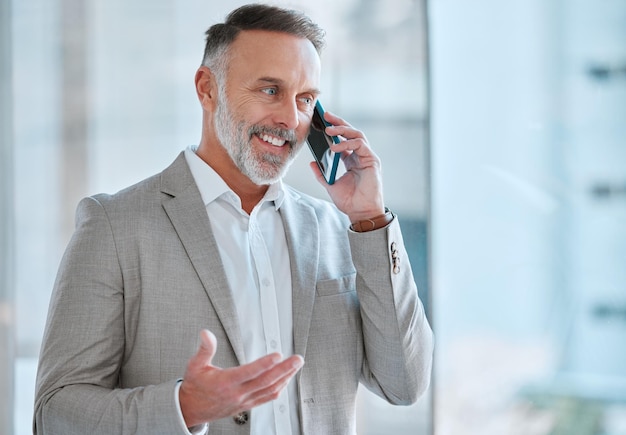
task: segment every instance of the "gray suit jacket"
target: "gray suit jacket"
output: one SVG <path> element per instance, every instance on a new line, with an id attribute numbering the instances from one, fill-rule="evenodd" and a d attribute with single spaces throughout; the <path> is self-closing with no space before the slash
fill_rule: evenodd
<path id="1" fill-rule="evenodd" d="M 99 195 L 82 200 L 78 207 L 76 229 L 63 258 L 53 292 L 39 363 L 35 407 L 34 434 L 183 434 L 174 400 L 175 383 L 183 376 L 188 361 L 197 349 L 200 328 L 207 328 L 215 334 L 219 345 L 213 363 L 221 367 L 238 366 L 243 359 L 243 348 L 234 300 L 230 291 L 203 202 L 182 153 L 165 171 L 114 195 Z M 432 354 L 432 334 L 419 300 L 396 218 L 386 229 L 365 233 L 350 233 L 345 216 L 328 202 L 314 199 L 289 188 L 281 211 L 292 261 L 294 349 L 305 358 L 305 365 L 296 377 L 302 434 L 355 434 L 355 397 L 359 381 L 393 404 L 409 404 L 416 400 L 429 384 Z M 229 418 L 210 423 L 209 434 L 249 434 L 249 424 L 239 425 Z M 393 273 L 391 253 L 393 247 L 400 255 L 400 273 Z"/>

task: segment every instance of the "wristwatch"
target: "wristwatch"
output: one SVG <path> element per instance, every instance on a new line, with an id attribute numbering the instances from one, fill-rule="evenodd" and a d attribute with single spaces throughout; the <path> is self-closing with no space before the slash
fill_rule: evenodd
<path id="1" fill-rule="evenodd" d="M 356 232 L 365 232 L 370 231 L 381 228 L 389 224 L 396 216 L 385 206 L 385 213 L 377 216 L 371 219 L 367 219 L 358 221 L 351 224 L 351 229 Z"/>

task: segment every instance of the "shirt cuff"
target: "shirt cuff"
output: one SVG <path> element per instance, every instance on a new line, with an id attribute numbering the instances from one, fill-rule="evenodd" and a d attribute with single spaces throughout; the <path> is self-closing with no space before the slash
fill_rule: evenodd
<path id="1" fill-rule="evenodd" d="M 208 432 L 208 423 L 203 424 L 188 428 L 185 423 L 180 404 L 179 395 L 179 391 L 183 380 L 179 380 L 176 385 L 175 390 L 175 397 L 176 407 L 179 418 L 179 420 L 187 435 L 206 435 Z"/>

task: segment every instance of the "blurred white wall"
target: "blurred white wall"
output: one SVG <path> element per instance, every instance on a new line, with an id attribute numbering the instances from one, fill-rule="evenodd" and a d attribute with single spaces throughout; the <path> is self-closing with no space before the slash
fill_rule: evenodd
<path id="1" fill-rule="evenodd" d="M 626 74 L 618 72 L 626 63 L 626 5 L 623 1 L 497 0 L 434 0 L 430 1 L 432 94 L 433 302 L 437 347 L 435 422 L 437 434 L 547 434 L 567 418 L 530 400 L 522 392 L 533 391 L 532 397 L 554 395 L 581 402 L 592 399 L 612 399 L 624 396 L 626 375 L 626 305 L 624 260 L 626 256 L 626 195 L 617 193 L 601 199 L 591 193 L 598 183 L 626 192 L 626 122 Z M 605 425 L 608 434 L 622 434 L 607 419 L 626 420 L 626 409 L 615 412 L 598 412 L 598 422 Z M 595 65 L 612 65 L 618 71 L 602 81 L 588 72 Z M 557 432 L 587 434 L 580 424 L 577 432 Z M 617 402 L 608 401 L 606 410 Z"/>

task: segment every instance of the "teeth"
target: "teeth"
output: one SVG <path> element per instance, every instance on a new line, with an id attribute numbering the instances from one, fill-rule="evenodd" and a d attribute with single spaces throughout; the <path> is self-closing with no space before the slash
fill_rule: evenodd
<path id="1" fill-rule="evenodd" d="M 287 142 L 283 139 L 281 139 L 265 134 L 261 136 L 262 140 L 271 144 L 275 146 L 282 146 Z"/>

